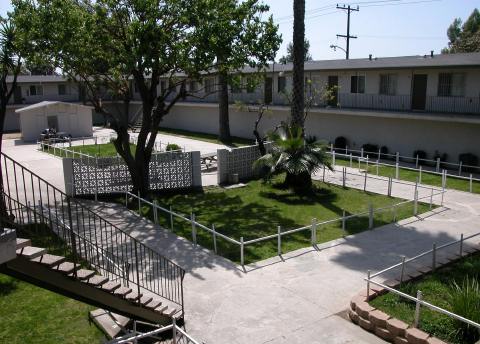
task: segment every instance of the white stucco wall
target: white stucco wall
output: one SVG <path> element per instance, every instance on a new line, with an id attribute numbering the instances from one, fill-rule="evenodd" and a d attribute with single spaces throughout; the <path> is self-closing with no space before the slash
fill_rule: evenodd
<path id="1" fill-rule="evenodd" d="M 366 143 L 370 143 L 388 147 L 391 152 L 399 151 L 402 155 L 411 156 L 414 150 L 420 149 L 426 151 L 429 156 L 433 155 L 437 149 L 441 153 L 447 153 L 449 161 L 456 162 L 459 154 L 469 152 L 473 153 L 480 157 L 480 120 L 475 123 L 461 123 L 450 120 L 445 121 L 423 120 L 421 114 L 413 118 L 408 114 L 397 113 L 387 117 L 372 117 L 380 115 L 373 112 L 369 113 L 365 111 L 362 116 L 356 111 L 343 111 L 343 113 L 323 109 L 311 113 L 307 119 L 306 126 L 308 133 L 322 139 L 332 142 L 339 136 L 343 136 L 347 138 L 350 147 L 359 148 Z M 218 107 L 213 104 L 190 104 L 182 103 L 176 105 L 170 114 L 166 116 L 160 126 L 217 134 L 218 130 Z M 252 132 L 257 114 L 237 110 L 231 106 L 230 111 L 230 127 L 232 135 L 242 137 L 253 138 Z M 264 133 L 282 121 L 288 119 L 290 109 L 277 107 L 272 112 L 265 115 L 260 128 Z"/>
<path id="2" fill-rule="evenodd" d="M 17 114 L 20 118 L 20 125 L 23 141 L 34 141 L 38 139 L 42 131 L 48 127 L 47 120 L 47 116 L 56 116 L 58 123 L 58 131 L 66 132 L 74 137 L 91 136 L 93 132 L 92 125 L 92 112 L 91 108 L 83 106 L 64 104 L 59 103 L 44 107 L 36 108 L 30 110 L 26 110 Z"/>

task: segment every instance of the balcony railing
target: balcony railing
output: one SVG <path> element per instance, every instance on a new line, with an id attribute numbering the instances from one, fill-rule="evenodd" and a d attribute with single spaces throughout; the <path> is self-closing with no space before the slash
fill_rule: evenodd
<path id="1" fill-rule="evenodd" d="M 472 114 L 480 114 L 480 97 L 445 97 L 431 96 L 427 97 L 426 106 L 426 111 L 433 112 L 455 113 Z"/>
<path id="2" fill-rule="evenodd" d="M 366 94 L 354 94 L 340 93 L 338 96 L 339 107 L 344 108 L 378 109 L 379 110 L 407 111 L 411 109 L 411 95 L 388 95 Z"/>

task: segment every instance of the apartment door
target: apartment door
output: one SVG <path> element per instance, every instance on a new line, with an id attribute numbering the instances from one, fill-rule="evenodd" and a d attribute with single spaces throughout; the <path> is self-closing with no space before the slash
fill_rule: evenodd
<path id="1" fill-rule="evenodd" d="M 265 104 L 271 104 L 273 99 L 273 79 L 269 77 L 267 77 L 266 79 L 265 77 L 264 94 L 264 100 Z"/>
<path id="2" fill-rule="evenodd" d="M 412 110 L 425 110 L 426 99 L 427 81 L 427 74 L 414 74 L 413 79 L 412 102 Z"/>
<path id="3" fill-rule="evenodd" d="M 330 89 L 334 88 L 332 97 L 328 99 L 328 105 L 331 106 L 337 106 L 338 102 L 338 76 L 328 76 L 328 88 Z"/>

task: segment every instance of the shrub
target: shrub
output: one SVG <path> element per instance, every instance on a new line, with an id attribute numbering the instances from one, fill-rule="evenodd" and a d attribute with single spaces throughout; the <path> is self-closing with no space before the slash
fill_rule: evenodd
<path id="1" fill-rule="evenodd" d="M 362 147 L 364 151 L 364 157 L 366 157 L 366 155 L 369 155 L 369 158 L 376 158 L 378 155 L 379 148 L 378 145 L 368 143 L 363 145 L 362 146 Z"/>
<path id="2" fill-rule="evenodd" d="M 342 136 L 338 136 L 340 137 L 335 138 L 334 145 L 334 147 L 339 149 L 341 150 L 345 150 L 348 144 L 348 142 L 346 138 Z"/>
<path id="3" fill-rule="evenodd" d="M 419 160 L 423 160 L 427 159 L 427 153 L 425 151 L 421 150 L 415 150 L 413 153 L 413 158 L 416 158 L 418 155 Z"/>
<path id="4" fill-rule="evenodd" d="M 475 322 L 480 323 L 480 282 L 474 278 L 470 278 L 466 277 L 460 285 L 454 282 L 452 286 L 451 302 L 452 306 L 452 312 L 465 318 Z M 458 335 L 466 342 L 474 343 L 480 339 L 480 333 L 478 329 L 461 321 L 456 321 L 458 329 Z"/>
<path id="5" fill-rule="evenodd" d="M 440 152 L 436 150 L 434 156 L 433 155 L 433 160 L 435 160 L 440 159 L 441 163 L 440 167 L 445 167 L 448 165 L 442 163 L 445 162 L 446 162 L 448 158 L 448 155 L 445 153 L 440 153 Z"/>
<path id="6" fill-rule="evenodd" d="M 181 147 L 178 145 L 173 143 L 169 143 L 166 148 L 166 151 L 174 151 L 181 150 Z"/>
<path id="7" fill-rule="evenodd" d="M 478 166 L 478 157 L 475 155 L 471 153 L 461 153 L 463 154 L 459 154 L 459 162 L 462 162 L 463 165 Z"/>

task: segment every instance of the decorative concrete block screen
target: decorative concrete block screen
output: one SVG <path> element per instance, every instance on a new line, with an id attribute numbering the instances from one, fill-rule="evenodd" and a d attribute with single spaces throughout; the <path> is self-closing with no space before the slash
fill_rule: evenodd
<path id="1" fill-rule="evenodd" d="M 232 150 L 222 149 L 217 150 L 217 163 L 218 175 L 217 179 L 219 184 L 227 183 L 231 174 L 238 174 L 239 180 L 243 180 L 252 178 L 256 176 L 255 172 L 253 168 L 253 164 L 261 155 L 257 145 L 244 147 L 231 149 Z M 266 145 L 267 152 L 272 145 L 268 143 Z"/>
<path id="2" fill-rule="evenodd" d="M 131 178 L 126 165 L 121 157 L 104 157 L 102 158 L 67 158 L 63 159 L 65 182 L 65 188 L 68 194 L 75 195 L 109 194 L 114 193 L 124 192 L 132 189 L 132 185 Z M 201 177 L 200 152 L 167 152 L 163 153 L 153 154 L 150 164 L 150 186 L 151 190 L 168 190 L 192 188 L 201 186 Z"/>

